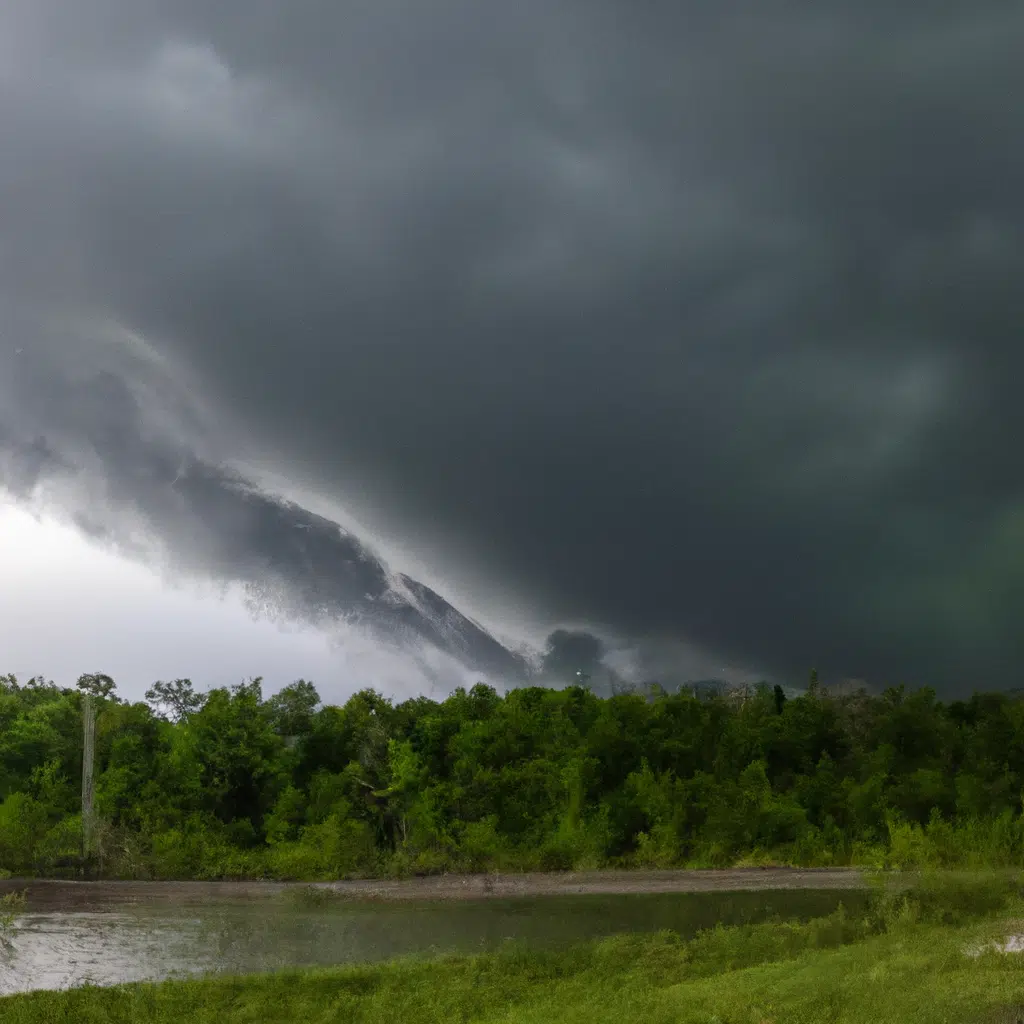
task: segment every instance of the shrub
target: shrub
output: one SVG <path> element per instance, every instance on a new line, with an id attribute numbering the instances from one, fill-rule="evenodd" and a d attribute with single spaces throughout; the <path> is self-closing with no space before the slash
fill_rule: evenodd
<path id="1" fill-rule="evenodd" d="M 46 808 L 31 796 L 22 792 L 14 792 L 0 804 L 0 866 L 14 872 L 32 871 L 35 848 L 47 831 L 48 823 Z"/>

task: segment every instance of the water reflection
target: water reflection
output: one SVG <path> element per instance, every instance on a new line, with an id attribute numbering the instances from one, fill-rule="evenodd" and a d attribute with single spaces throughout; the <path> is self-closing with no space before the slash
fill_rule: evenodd
<path id="1" fill-rule="evenodd" d="M 144 890 L 76 887 L 72 896 L 35 882 L 29 890 L 28 909 L 11 930 L 9 945 L 0 947 L 0 994 L 39 988 L 57 989 L 86 983 L 105 984 L 222 972 L 239 973 L 376 960 L 416 953 L 467 952 L 494 949 L 510 938 L 537 946 L 557 945 L 620 932 L 671 929 L 687 936 L 718 921 L 740 923 L 780 917 L 805 919 L 830 913 L 841 901 L 853 911 L 866 905 L 866 892 L 829 890 L 565 896 L 430 903 L 332 902 L 320 908 L 304 907 L 280 889 L 253 890 L 242 899 L 224 894 L 224 889 L 190 890 L 190 897 L 176 900 L 157 887 L 147 899 Z"/>

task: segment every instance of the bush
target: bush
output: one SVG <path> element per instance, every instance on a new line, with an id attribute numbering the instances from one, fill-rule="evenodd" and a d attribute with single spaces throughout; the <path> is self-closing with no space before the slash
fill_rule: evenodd
<path id="1" fill-rule="evenodd" d="M 34 860 L 36 869 L 45 873 L 52 872 L 70 862 L 74 862 L 81 859 L 83 836 L 81 815 L 74 815 L 62 819 L 45 833 L 36 845 L 34 851 Z"/>
<path id="2" fill-rule="evenodd" d="M 889 836 L 889 861 L 892 866 L 905 870 L 933 866 L 938 862 L 935 851 L 920 825 L 904 821 L 895 814 L 889 814 L 887 821 Z"/>
<path id="3" fill-rule="evenodd" d="M 15 791 L 0 804 L 0 866 L 15 873 L 32 871 L 36 846 L 48 830 L 48 817 L 45 807 L 28 794 Z"/>
<path id="4" fill-rule="evenodd" d="M 265 870 L 268 878 L 284 881 L 314 881 L 327 879 L 329 873 L 326 868 L 322 852 L 312 847 L 296 842 L 280 842 L 270 847 L 265 855 Z"/>
<path id="5" fill-rule="evenodd" d="M 575 852 L 570 844 L 556 837 L 546 842 L 541 848 L 538 860 L 540 871 L 571 871 L 575 863 Z"/>
<path id="6" fill-rule="evenodd" d="M 686 944 L 686 960 L 689 967 L 701 973 L 717 973 L 728 970 L 736 970 L 767 962 L 792 958 L 810 949 L 833 948 L 862 939 L 877 929 L 871 920 L 851 918 L 842 904 L 831 915 L 804 923 L 786 922 L 778 920 L 739 926 L 725 926 L 721 924 L 701 932 Z"/>
<path id="7" fill-rule="evenodd" d="M 331 814 L 321 823 L 307 826 L 301 831 L 300 845 L 314 852 L 319 856 L 323 874 L 328 877 L 341 878 L 372 872 L 377 863 L 377 854 L 372 831 L 367 823 L 343 815 L 342 810 Z"/>
<path id="8" fill-rule="evenodd" d="M 181 826 L 158 832 L 152 839 L 152 858 L 153 872 L 156 877 L 169 879 L 196 878 L 206 879 L 219 877 L 217 867 L 229 847 L 223 836 L 223 826 L 214 819 L 197 814 L 189 817 Z"/>
<path id="9" fill-rule="evenodd" d="M 459 855 L 460 867 L 471 872 L 487 870 L 498 862 L 503 848 L 502 840 L 497 831 L 497 815 L 491 815 L 482 820 L 468 823 L 463 828 L 459 843 Z"/>
<path id="10" fill-rule="evenodd" d="M 925 872 L 910 891 L 909 896 L 918 906 L 920 919 L 925 922 L 946 925 L 959 925 L 971 920 L 1003 911 L 1019 896 L 1021 880 L 1018 876 L 990 874 L 974 875 L 970 874 L 938 875 Z"/>
<path id="11" fill-rule="evenodd" d="M 957 926 L 1005 911 L 1021 898 L 1019 877 L 991 873 L 971 874 L 965 873 L 955 874 L 926 871 L 919 874 L 908 888 L 898 891 L 883 888 L 872 901 L 867 918 L 870 929 L 875 932 L 892 932 L 919 923 Z"/>

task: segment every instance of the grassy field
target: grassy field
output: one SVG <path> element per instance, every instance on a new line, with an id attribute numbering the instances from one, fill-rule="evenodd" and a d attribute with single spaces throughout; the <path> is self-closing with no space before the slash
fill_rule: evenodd
<path id="1" fill-rule="evenodd" d="M 0 1021 L 10 1024 L 66 1022 L 184 1022 L 234 1024 L 265 1022 L 356 1022 L 453 1024 L 457 1022 L 620 1024 L 797 1024 L 815 1022 L 979 1022 L 1014 1022 L 1024 1018 L 1024 956 L 991 951 L 971 957 L 969 949 L 1024 928 L 1024 904 L 1016 878 L 934 876 L 922 879 L 910 893 L 879 895 L 869 915 L 855 919 L 843 911 L 806 924 L 773 923 L 710 930 L 687 942 L 673 935 L 623 936 L 552 953 L 513 948 L 485 956 L 400 961 L 371 967 L 287 972 L 259 976 L 30 994 L 0 1000 Z"/>

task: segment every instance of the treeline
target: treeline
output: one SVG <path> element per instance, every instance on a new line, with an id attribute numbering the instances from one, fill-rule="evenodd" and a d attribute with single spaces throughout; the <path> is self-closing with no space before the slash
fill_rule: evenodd
<path id="1" fill-rule="evenodd" d="M 583 687 L 518 689 L 503 697 L 483 684 L 438 702 L 422 697 L 395 703 L 368 689 L 339 706 L 323 706 L 313 685 L 302 680 L 264 701 L 260 680 L 198 694 L 188 680 L 154 684 L 140 704 L 120 700 L 109 677 L 91 675 L 69 690 L 38 680 L 0 679 L 0 871 L 57 875 L 81 868 L 82 695 L 92 693 L 95 707 L 95 870 L 110 877 L 322 879 L 364 875 L 621 866 L 723 866 L 737 863 L 1019 865 L 1024 861 L 1024 700 L 993 692 L 945 704 L 932 691 L 829 694 L 815 684 L 793 700 L 767 685 L 734 695 L 623 693 L 602 700 Z"/>

